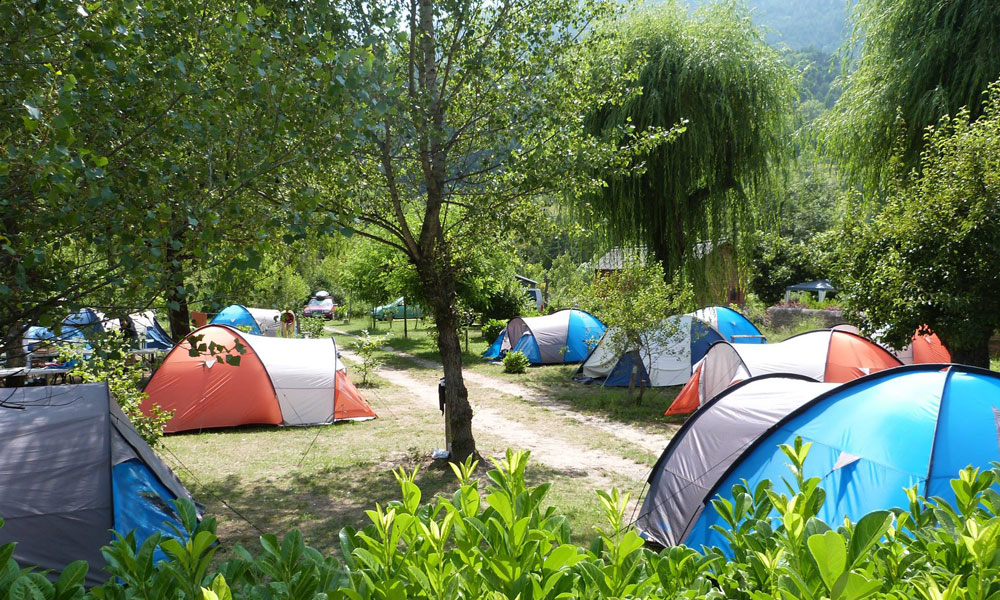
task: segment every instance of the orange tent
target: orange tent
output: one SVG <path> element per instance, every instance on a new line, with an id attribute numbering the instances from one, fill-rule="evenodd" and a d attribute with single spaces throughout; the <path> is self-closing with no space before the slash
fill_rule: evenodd
<path id="1" fill-rule="evenodd" d="M 175 413 L 164 429 L 168 433 L 190 430 L 254 424 L 299 425 L 325 424 L 346 420 L 365 420 L 377 417 L 349 378 L 338 356 L 334 339 L 289 339 L 249 335 L 224 325 L 207 325 L 191 333 L 168 354 L 147 385 L 141 409 L 148 414 L 154 404 Z M 239 356 L 238 365 L 229 364 L 234 358 Z"/>
<path id="2" fill-rule="evenodd" d="M 951 363 L 951 355 L 938 336 L 928 328 L 923 327 L 924 333 L 919 328 L 911 338 L 911 343 L 902 349 L 897 351 L 887 346 L 886 349 L 893 353 L 904 364 L 936 364 Z M 836 325 L 833 329 L 859 334 L 859 330 L 851 324 Z M 878 339 L 879 335 L 877 331 L 874 337 Z"/>
<path id="3" fill-rule="evenodd" d="M 703 359 L 694 368 L 694 374 L 666 411 L 665 415 L 688 414 L 734 383 L 751 377 L 772 373 L 782 373 L 802 375 L 821 382 L 840 383 L 903 364 L 893 354 L 866 338 L 840 329 L 812 331 L 797 335 L 777 344 L 760 345 L 717 343 L 710 348 Z"/>

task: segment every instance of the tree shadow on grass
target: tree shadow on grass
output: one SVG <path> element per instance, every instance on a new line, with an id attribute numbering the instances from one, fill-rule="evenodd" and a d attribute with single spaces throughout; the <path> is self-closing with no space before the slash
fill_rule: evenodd
<path id="1" fill-rule="evenodd" d="M 205 513 L 218 519 L 221 547 L 215 559 L 217 563 L 232 558 L 234 546 L 242 545 L 255 554 L 259 553 L 259 535 L 271 532 L 280 538 L 293 529 L 301 531 L 307 544 L 326 555 L 340 556 L 339 533 L 345 526 L 361 529 L 371 523 L 365 512 L 401 498 L 399 485 L 392 472 L 399 467 L 409 471 L 419 467 L 416 481 L 422 492 L 422 503 L 431 502 L 438 494 L 450 498 L 458 487 L 457 478 L 445 462 L 410 455 L 395 460 L 378 463 L 364 462 L 348 465 L 327 465 L 311 470 L 298 470 L 250 481 L 234 475 L 189 486 L 192 493 L 206 508 Z M 552 481 L 568 483 L 567 489 L 574 489 L 590 475 L 584 470 L 550 468 L 537 462 L 531 462 L 526 475 L 527 483 L 533 486 Z M 494 465 L 484 457 L 475 473 L 481 493 L 493 484 L 485 475 Z"/>

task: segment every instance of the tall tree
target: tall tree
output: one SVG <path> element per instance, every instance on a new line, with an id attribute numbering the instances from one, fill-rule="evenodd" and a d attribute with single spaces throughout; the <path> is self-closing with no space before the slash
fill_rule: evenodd
<path id="1" fill-rule="evenodd" d="M 973 120 L 981 115 L 984 89 L 1000 76 L 1000 4 L 994 0 L 859 0 L 852 14 L 853 35 L 845 44 L 843 53 L 849 55 L 861 44 L 856 60 L 845 62 L 845 74 L 842 79 L 843 93 L 826 119 L 822 136 L 824 147 L 838 161 L 855 183 L 863 184 L 870 191 L 878 193 L 897 175 L 919 166 L 926 128 L 965 106 Z"/>
<path id="2" fill-rule="evenodd" d="M 259 223 L 281 213 L 273 208 L 248 210 L 283 198 L 296 189 L 286 178 L 286 170 L 309 158 L 305 142 L 311 132 L 329 130 L 342 95 L 356 77 L 357 56 L 367 52 L 342 52 L 333 34 L 342 29 L 339 14 L 327 3 L 263 2 L 252 12 L 233 11 L 227 2 L 184 0 L 82 4 L 60 0 L 34 3 L 0 2 L 0 138 L 5 146 L 0 158 L 0 322 L 5 350 L 18 349 L 20 334 L 30 323 L 53 324 L 80 303 L 113 297 L 127 306 L 144 305 L 165 294 L 177 313 L 188 293 L 183 269 L 194 261 L 211 262 L 219 244 L 243 245 L 246 255 L 263 240 Z"/>
<path id="3" fill-rule="evenodd" d="M 989 338 L 1000 326 L 1000 203 L 1000 84 L 993 85 L 987 103 L 976 111 L 980 118 L 974 121 L 971 111 L 964 110 L 926 135 L 919 171 L 896 179 L 890 189 L 884 211 L 869 221 L 862 216 L 848 222 L 841 236 L 839 281 L 858 322 L 869 332 L 879 331 L 885 341 L 898 348 L 907 345 L 914 331 L 928 327 L 940 336 L 956 362 L 989 367 Z"/>
<path id="4" fill-rule="evenodd" d="M 446 380 L 447 418 L 451 428 L 453 457 L 461 459 L 476 452 L 468 393 L 463 380 L 459 336 L 458 287 L 467 256 L 493 244 L 525 215 L 525 208 L 538 196 L 556 191 L 575 193 L 593 184 L 588 174 L 592 164 L 615 156 L 616 146 L 589 138 L 580 125 L 581 114 L 589 106 L 603 104 L 626 90 L 619 84 L 629 69 L 609 70 L 599 89 L 589 71 L 600 56 L 609 61 L 613 53 L 606 36 L 593 30 L 594 22 L 618 10 L 617 3 L 601 0 L 455 0 L 447 2 L 412 0 L 408 2 L 355 2 L 351 19 L 359 43 L 373 48 L 373 81 L 356 122 L 365 137 L 349 156 L 330 161 L 331 169 L 322 188 L 323 204 L 345 228 L 399 250 L 415 268 L 426 307 L 434 317 Z"/>
<path id="5" fill-rule="evenodd" d="M 763 40 L 742 3 L 724 2 L 706 6 L 689 15 L 679 4 L 669 2 L 636 13 L 620 26 L 631 60 L 642 65 L 636 85 L 642 92 L 621 105 L 609 105 L 591 115 L 590 124 L 596 133 L 631 123 L 640 130 L 684 125 L 685 130 L 673 143 L 660 145 L 633 159 L 643 170 L 606 173 L 606 187 L 591 200 L 596 219 L 607 219 L 610 234 L 616 241 L 646 245 L 661 264 L 667 277 L 672 277 L 700 243 L 729 236 L 735 246 L 741 229 L 754 219 L 754 204 L 760 192 L 770 187 L 775 169 L 787 153 L 795 90 L 793 72 Z"/>

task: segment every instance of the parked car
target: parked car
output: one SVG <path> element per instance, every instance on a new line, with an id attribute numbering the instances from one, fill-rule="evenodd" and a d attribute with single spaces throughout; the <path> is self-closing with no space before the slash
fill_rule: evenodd
<path id="1" fill-rule="evenodd" d="M 303 310 L 303 315 L 307 317 L 321 317 L 327 319 L 332 319 L 338 305 L 329 297 L 323 298 L 312 297 Z"/>
<path id="2" fill-rule="evenodd" d="M 404 318 L 404 303 L 405 305 L 405 314 L 406 318 L 423 318 L 424 314 L 422 308 L 416 305 L 406 304 L 404 298 L 400 297 L 395 301 L 385 305 L 374 308 L 372 311 L 374 317 L 381 320 L 387 320 L 390 318 Z"/>
<path id="3" fill-rule="evenodd" d="M 541 290 L 537 288 L 527 288 L 526 293 L 530 300 L 534 309 L 541 312 L 544 308 L 543 295 Z"/>

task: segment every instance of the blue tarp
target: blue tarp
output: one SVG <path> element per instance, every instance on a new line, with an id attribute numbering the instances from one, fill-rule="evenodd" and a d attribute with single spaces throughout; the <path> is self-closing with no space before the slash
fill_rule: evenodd
<path id="1" fill-rule="evenodd" d="M 732 486 L 745 479 L 752 488 L 767 478 L 780 487 L 781 478 L 788 478 L 787 460 L 777 445 L 792 444 L 797 436 L 813 444 L 804 467 L 805 477 L 821 477 L 827 500 L 818 516 L 830 525 L 842 524 L 845 517 L 855 521 L 870 511 L 909 506 L 904 489 L 916 485 L 923 496 L 940 496 L 952 503 L 955 497 L 949 481 L 968 465 L 985 469 L 1000 457 L 1000 376 L 972 368 L 942 371 L 934 367 L 923 370 L 904 368 L 884 372 L 849 383 L 820 398 L 783 421 L 743 455 L 710 495 L 729 497 Z M 728 527 L 709 506 L 703 511 L 684 543 L 697 549 L 701 544 L 725 547 L 724 537 L 709 528 L 715 526 Z"/>
<path id="2" fill-rule="evenodd" d="M 246 307 L 239 305 L 230 305 L 219 312 L 209 323 L 227 325 L 233 327 L 250 327 L 249 333 L 257 335 L 261 335 L 261 330 L 256 320 Z"/>

